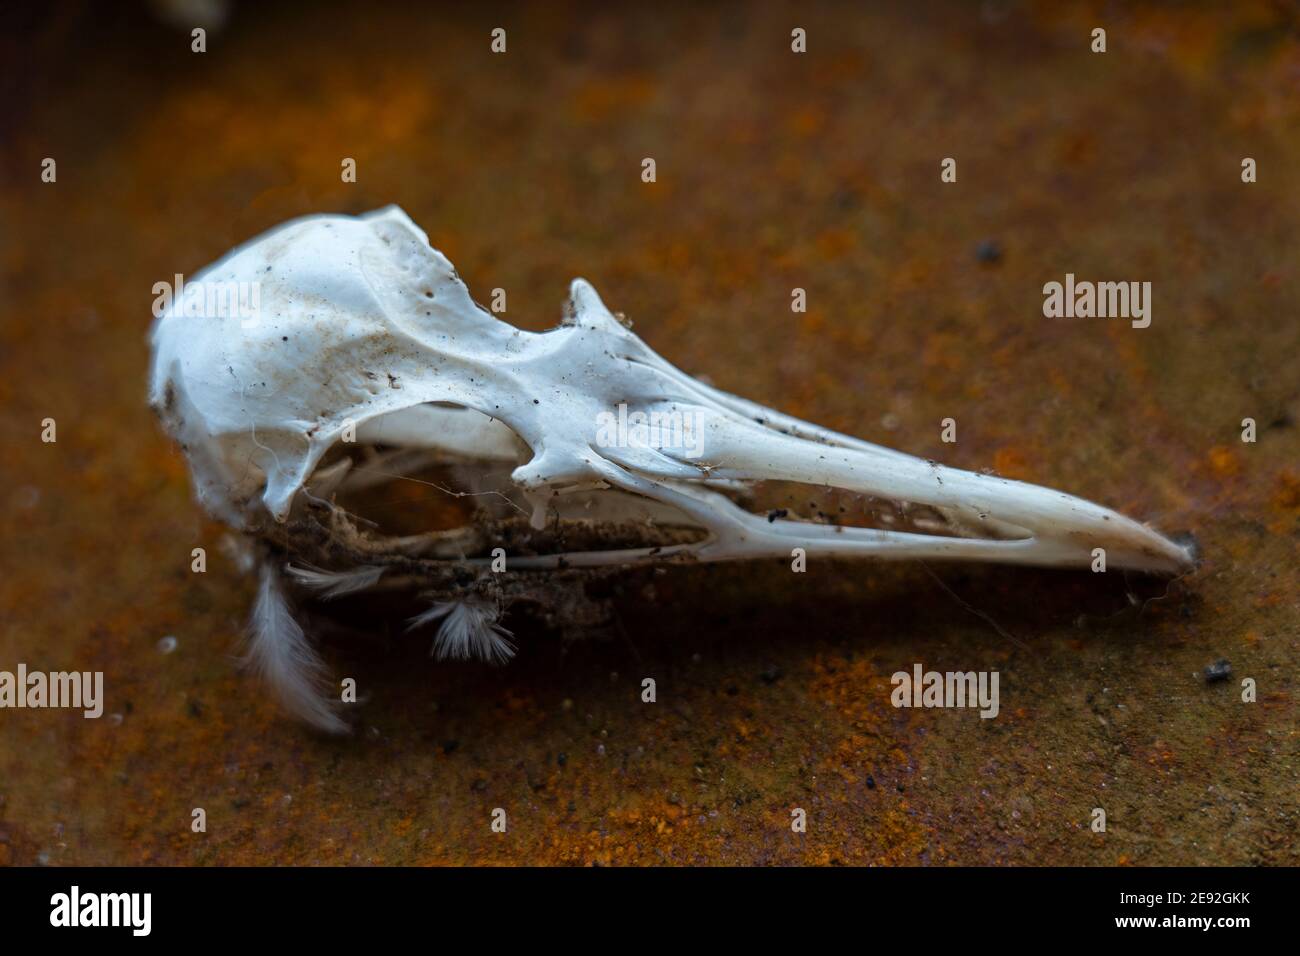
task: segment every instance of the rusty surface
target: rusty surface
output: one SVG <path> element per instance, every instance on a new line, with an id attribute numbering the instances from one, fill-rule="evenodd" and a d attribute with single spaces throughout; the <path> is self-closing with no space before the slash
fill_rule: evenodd
<path id="1" fill-rule="evenodd" d="M 65 711 L 0 710 L 0 863 L 465 863 L 1296 864 L 1297 793 L 1300 273 L 1300 40 L 1286 5 L 1243 2 L 1230 10 L 953 4 L 851 14 L 849 8 L 542 5 L 486 13 L 370 3 L 362 16 L 328 4 L 244 4 L 203 55 L 133 5 L 55 4 L 6 36 L 0 212 L 0 522 L 0 668 L 104 670 L 107 714 L 96 722 Z M 521 657 L 505 669 L 431 662 L 426 641 L 387 626 L 324 638 L 327 660 L 366 697 L 351 739 L 323 740 L 292 725 L 233 660 L 252 592 L 191 500 L 186 470 L 144 407 L 151 287 L 290 216 L 399 202 L 458 267 L 477 296 L 507 288 L 511 321 L 535 330 L 555 324 L 569 277 L 583 274 L 667 359 L 732 391 L 826 425 L 917 454 L 1060 487 L 1200 540 L 1204 566 L 1167 590 L 1121 576 L 936 565 L 676 568 L 625 577 L 611 639 L 566 643 L 563 631 L 520 624 Z M 1041 285 L 1064 274 L 1153 281 L 1154 324 L 1043 319 Z M 999 669 L 1002 714 L 892 708 L 888 675 L 918 662 L 936 670 Z M 1234 677 L 1207 685 L 1200 670 L 1226 656 Z M 1109 53 L 1088 52 L 1092 26 L 1109 28 Z M 488 32 L 508 27 L 508 54 L 490 55 Z M 809 54 L 788 52 L 793 25 L 808 29 Z M 959 159 L 958 184 L 938 182 L 943 156 Z M 940 443 L 939 420 L 958 420 L 958 444 Z M 207 548 L 208 573 L 190 573 L 191 548 Z M 1259 182 L 1240 182 L 1242 156 L 1258 160 Z M 808 289 L 808 313 L 789 311 L 794 286 Z M 340 183 L 342 158 L 358 160 L 358 183 Z M 1255 678 L 1258 702 L 1241 703 L 1239 678 Z M 791 808 L 807 809 L 808 833 L 791 833 Z M 644 156 L 657 159 L 658 183 L 639 181 Z M 45 156 L 57 158 L 57 184 L 39 182 Z M 490 832 L 494 807 L 507 809 L 509 833 Z M 1092 808 L 1106 809 L 1108 833 L 1089 831 Z M 639 700 L 645 676 L 658 680 L 658 703 Z M 1240 442 L 1242 418 L 1258 421 L 1258 442 Z M 192 808 L 207 810 L 208 833 L 191 833 Z M 44 418 L 57 420 L 57 444 L 39 440 Z"/>

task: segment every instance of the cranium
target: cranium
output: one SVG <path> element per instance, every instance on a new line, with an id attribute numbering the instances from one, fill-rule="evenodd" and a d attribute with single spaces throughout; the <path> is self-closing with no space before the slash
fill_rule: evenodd
<path id="1" fill-rule="evenodd" d="M 151 403 L 188 458 L 198 498 L 216 517 L 267 541 L 251 656 L 281 688 L 295 713 L 323 727 L 339 729 L 338 717 L 313 693 L 320 663 L 286 607 L 281 572 L 290 561 L 325 569 L 295 568 L 291 580 L 310 589 L 339 592 L 375 587 L 382 581 L 420 579 L 446 600 L 423 617 L 443 619 L 442 650 L 452 654 L 479 646 L 484 656 L 505 656 L 496 617 L 500 603 L 537 585 L 538 575 L 666 561 L 723 561 L 792 555 L 906 559 L 953 559 L 1062 567 L 1091 565 L 1102 548 L 1109 566 L 1171 575 L 1191 566 L 1190 550 L 1113 511 L 1052 489 L 950 468 L 820 428 L 711 387 L 671 366 L 610 312 L 587 281 L 574 279 L 562 325 L 542 334 L 519 330 L 477 305 L 449 262 L 400 208 L 390 207 L 363 216 L 317 215 L 290 221 L 232 251 L 191 281 L 208 286 L 254 288 L 261 294 L 257 314 L 192 315 L 178 300 L 154 325 Z M 338 494 L 383 479 L 390 471 L 441 460 L 474 463 L 483 473 L 510 468 L 500 498 L 517 489 L 529 518 L 385 539 L 365 530 L 334 501 Z M 738 495 L 763 480 L 806 483 L 926 507 L 928 518 L 907 529 L 852 527 L 754 513 L 736 504 Z M 559 547 L 545 530 L 561 523 L 622 529 L 576 548 Z M 386 449 L 366 462 L 326 456 L 347 445 Z M 508 552 L 506 574 L 492 574 L 493 547 Z"/>

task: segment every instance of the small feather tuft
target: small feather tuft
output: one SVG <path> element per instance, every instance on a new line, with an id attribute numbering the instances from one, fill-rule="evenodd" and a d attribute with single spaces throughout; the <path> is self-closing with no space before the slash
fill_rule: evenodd
<path id="1" fill-rule="evenodd" d="M 465 659 L 476 658 L 495 664 L 504 664 L 514 656 L 513 634 L 498 623 L 501 611 L 497 604 L 477 599 L 438 602 L 431 608 L 411 619 L 408 631 L 441 619 L 441 624 L 431 649 L 431 655 L 441 659 Z"/>
<path id="2" fill-rule="evenodd" d="M 330 599 L 372 587 L 379 579 L 384 571 L 384 567 L 370 566 L 360 566 L 350 571 L 334 572 L 286 565 L 285 570 L 297 583 L 317 593 L 321 598 Z"/>
<path id="3" fill-rule="evenodd" d="M 310 644 L 291 611 L 284 594 L 280 576 L 274 566 L 263 562 L 260 571 L 259 590 L 252 617 L 248 650 L 244 663 L 254 669 L 277 693 L 286 709 L 301 720 L 329 733 L 346 733 L 349 728 L 336 712 L 333 703 L 326 693 L 327 674 L 325 664 Z"/>

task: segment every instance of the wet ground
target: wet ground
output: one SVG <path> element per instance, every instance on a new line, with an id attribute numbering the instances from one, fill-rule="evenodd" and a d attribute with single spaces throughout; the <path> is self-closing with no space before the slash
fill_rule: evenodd
<path id="1" fill-rule="evenodd" d="M 326 863 L 1298 864 L 1297 694 L 1300 513 L 1300 236 L 1300 42 L 1295 15 L 1270 2 L 1178 11 L 988 2 L 852 12 L 845 7 L 644 5 L 615 14 L 594 3 L 416 13 L 417 5 L 243 4 L 203 52 L 132 4 L 64 4 L 18 18 L 5 39 L 0 200 L 0 670 L 103 670 L 106 716 L 93 721 L 65 711 L 0 710 L 0 863 Z M 556 323 L 569 278 L 582 274 L 672 363 L 762 403 L 915 454 L 1062 488 L 1199 540 L 1203 566 L 1167 588 L 1109 573 L 814 562 L 803 576 L 780 565 L 639 571 L 623 581 L 608 639 L 583 641 L 519 620 L 521 656 L 507 668 L 430 661 L 426 641 L 379 623 L 363 636 L 325 635 L 325 656 L 366 698 L 351 739 L 323 739 L 294 726 L 233 660 L 254 587 L 222 552 L 222 530 L 193 506 L 185 466 L 144 405 L 151 289 L 285 218 L 317 211 L 357 212 L 399 202 L 453 261 L 481 302 L 495 286 L 508 290 L 509 320 L 538 331 Z M 1070 272 L 1081 278 L 1152 281 L 1152 324 L 1042 317 L 1042 285 Z M 998 670 L 1001 714 L 892 708 L 889 675 L 918 663 L 931 670 Z M 1231 678 L 1207 684 L 1201 670 L 1227 657 Z M 958 182 L 940 183 L 941 158 L 958 159 Z M 1108 52 L 1089 52 L 1093 27 L 1107 27 Z M 488 50 L 494 26 L 507 27 L 507 53 Z M 789 51 L 793 27 L 807 29 L 808 53 Z M 956 445 L 939 441 L 943 417 L 959 423 Z M 791 314 L 793 287 L 807 289 L 808 312 Z M 657 703 L 641 703 L 642 678 L 657 679 Z M 1241 182 L 1242 157 L 1257 160 L 1258 182 Z M 209 554 L 206 574 L 190 572 L 193 547 Z M 344 157 L 357 160 L 357 183 L 339 181 Z M 57 182 L 40 181 L 42 158 L 57 160 Z M 642 158 L 656 159 L 657 183 L 641 182 Z M 791 809 L 807 811 L 807 833 L 791 832 Z M 1242 418 L 1256 420 L 1257 442 L 1241 442 Z M 57 421 L 57 443 L 40 441 L 44 418 Z M 195 807 L 206 809 L 207 833 L 190 831 Z M 507 833 L 491 832 L 493 809 L 507 811 Z"/>

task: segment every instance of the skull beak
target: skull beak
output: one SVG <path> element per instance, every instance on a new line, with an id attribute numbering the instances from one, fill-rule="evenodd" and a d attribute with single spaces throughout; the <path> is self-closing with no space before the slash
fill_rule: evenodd
<path id="1" fill-rule="evenodd" d="M 682 555 L 709 562 L 787 556 L 800 547 L 810 556 L 891 559 L 943 559 L 1066 568 L 1123 569 L 1166 575 L 1183 574 L 1195 565 L 1194 551 L 1108 508 L 1050 488 L 949 467 L 821 429 L 704 386 L 667 365 L 680 386 L 695 389 L 700 405 L 675 404 L 672 409 L 702 422 L 704 457 L 695 461 L 667 449 L 652 457 L 606 448 L 596 468 L 609 486 L 669 504 L 711 533 L 705 541 L 671 548 L 583 553 L 515 559 L 516 567 L 588 566 Z M 939 533 L 821 524 L 754 514 L 738 506 L 719 490 L 766 481 L 799 483 L 845 491 L 906 506 L 926 505 L 941 518 Z"/>
<path id="2" fill-rule="evenodd" d="M 727 465 L 714 471 L 720 478 L 773 479 L 824 485 L 896 501 L 929 505 L 947 520 L 952 538 L 906 532 L 821 526 L 816 547 L 834 554 L 908 558 L 947 558 L 1062 567 L 1111 567 L 1166 574 L 1184 573 L 1195 563 L 1189 549 L 1114 511 L 1060 491 L 994 476 L 955 469 L 863 443 L 834 447 L 745 422 L 716 422 L 709 445 Z M 801 522 L 761 522 L 764 532 L 785 542 L 813 530 Z"/>

